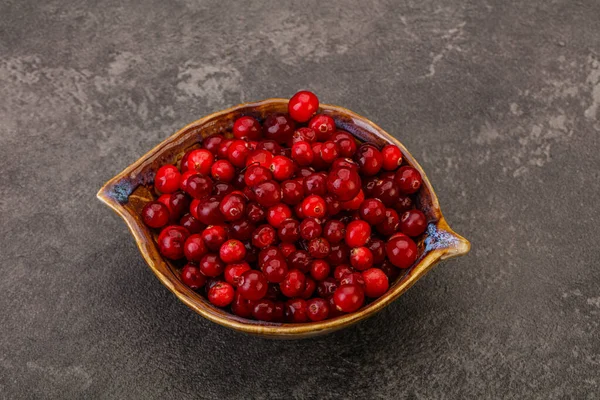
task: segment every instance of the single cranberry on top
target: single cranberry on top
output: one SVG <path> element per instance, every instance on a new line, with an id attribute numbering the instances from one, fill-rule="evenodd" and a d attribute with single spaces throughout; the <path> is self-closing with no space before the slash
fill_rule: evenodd
<path id="1" fill-rule="evenodd" d="M 234 292 L 233 286 L 226 282 L 220 281 L 213 286 L 209 289 L 207 297 L 211 303 L 219 307 L 224 307 L 230 304 L 233 300 L 235 291 Z"/>
<path id="2" fill-rule="evenodd" d="M 325 216 L 327 211 L 327 206 L 323 198 L 317 195 L 311 195 L 306 197 L 302 203 L 302 211 L 305 217 L 321 218 Z"/>
<path id="3" fill-rule="evenodd" d="M 319 101 L 316 95 L 309 91 L 299 91 L 291 98 L 288 104 L 288 112 L 293 119 L 298 122 L 307 122 L 318 109 L 319 105 Z"/>
<path id="4" fill-rule="evenodd" d="M 377 268 L 371 268 L 362 272 L 364 283 L 365 293 L 367 297 L 375 298 L 379 297 L 384 294 L 388 290 L 389 286 L 389 281 L 387 276 L 381 269 Z"/>
<path id="5" fill-rule="evenodd" d="M 249 116 L 243 116 L 235 120 L 233 127 L 233 134 L 235 138 L 240 139 L 244 138 L 248 140 L 260 140 L 262 137 L 262 127 L 258 121 L 254 118 Z"/>

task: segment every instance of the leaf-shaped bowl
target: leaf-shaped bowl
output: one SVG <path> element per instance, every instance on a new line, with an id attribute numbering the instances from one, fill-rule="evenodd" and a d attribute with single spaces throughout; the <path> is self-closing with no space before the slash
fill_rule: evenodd
<path id="1" fill-rule="evenodd" d="M 384 295 L 355 312 L 320 322 L 300 323 L 270 323 L 244 319 L 212 305 L 201 295 L 181 283 L 179 269 L 160 255 L 156 242 L 156 234 L 143 224 L 139 214 L 146 202 L 156 198 L 152 186 L 155 173 L 165 163 L 177 164 L 187 150 L 198 147 L 202 139 L 214 134 L 230 132 L 235 119 L 243 115 L 249 115 L 262 119 L 274 112 L 287 112 L 288 99 L 268 99 L 254 103 L 246 103 L 209 115 L 186 126 L 164 141 L 105 184 L 97 194 L 98 198 L 124 219 L 133 235 L 140 251 L 149 266 L 162 283 L 184 303 L 202 316 L 221 325 L 244 332 L 272 338 L 299 338 L 315 336 L 341 329 L 373 315 L 396 299 L 440 261 L 466 254 L 470 248 L 470 242 L 451 230 L 441 212 L 435 192 L 422 168 L 400 142 L 372 122 L 346 109 L 330 105 L 320 105 L 319 112 L 329 115 L 335 120 L 336 126 L 349 132 L 361 141 L 381 146 L 387 143 L 396 144 L 402 151 L 405 162 L 419 170 L 423 178 L 423 185 L 416 198 L 417 205 L 425 214 L 428 220 L 428 228 L 417 242 L 420 254 L 414 265 L 399 276 Z"/>

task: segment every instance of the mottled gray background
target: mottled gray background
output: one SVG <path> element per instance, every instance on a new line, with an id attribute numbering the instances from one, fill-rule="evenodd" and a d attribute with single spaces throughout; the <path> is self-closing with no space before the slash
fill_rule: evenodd
<path id="1" fill-rule="evenodd" d="M 0 398 L 282 398 L 480 398 L 596 399 L 600 391 L 600 247 L 598 243 L 600 146 L 600 2 L 595 0 L 469 1 L 259 1 L 1 1 L 0 9 Z M 427 171 L 451 226 L 473 242 L 471 255 L 438 266 L 405 295 L 379 315 L 352 328 L 320 339 L 290 342 L 272 341 L 241 335 L 207 322 L 179 302 L 148 270 L 123 222 L 94 197 L 102 184 L 183 125 L 213 111 L 245 101 L 288 96 L 305 87 L 317 92 L 323 102 L 343 105 L 369 118 L 402 140 Z"/>

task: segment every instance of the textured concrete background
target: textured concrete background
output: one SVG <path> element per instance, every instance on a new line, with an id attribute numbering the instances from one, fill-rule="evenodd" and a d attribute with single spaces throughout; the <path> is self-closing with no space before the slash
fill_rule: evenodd
<path id="1" fill-rule="evenodd" d="M 600 392 L 600 246 L 597 239 L 600 157 L 600 2 L 595 0 L 469 1 L 243 2 L 223 1 L 2 1 L 0 8 L 0 398 L 336 398 L 483 398 L 596 399 Z M 343 105 L 368 117 L 401 139 L 427 171 L 451 226 L 473 242 L 471 255 L 440 265 L 388 309 L 358 326 L 323 338 L 292 342 L 270 341 L 244 336 L 207 322 L 177 301 L 147 268 L 123 222 L 94 198 L 100 185 L 180 127 L 208 113 L 245 101 L 289 95 L 302 88 L 313 89 L 324 102 Z"/>

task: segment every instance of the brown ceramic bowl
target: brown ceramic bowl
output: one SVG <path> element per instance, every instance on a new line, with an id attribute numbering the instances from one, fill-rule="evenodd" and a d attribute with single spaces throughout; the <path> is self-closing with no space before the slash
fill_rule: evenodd
<path id="1" fill-rule="evenodd" d="M 335 120 L 337 126 L 351 133 L 361 141 L 373 143 L 380 146 L 390 142 L 399 146 L 407 163 L 419 170 L 423 178 L 423 185 L 416 199 L 419 207 L 426 215 L 429 223 L 427 231 L 417 242 L 420 254 L 416 263 L 391 284 L 388 292 L 356 312 L 320 322 L 300 323 L 269 323 L 244 319 L 212 305 L 202 296 L 184 285 L 180 280 L 178 268 L 160 255 L 155 240 L 157 235 L 144 225 L 139 214 L 145 203 L 156 198 L 152 188 L 154 174 L 160 166 L 167 163 L 177 164 L 187 150 L 198 147 L 202 139 L 213 134 L 230 131 L 236 118 L 243 115 L 251 115 L 261 119 L 274 112 L 287 112 L 288 99 L 269 99 L 260 102 L 243 104 L 207 116 L 188 125 L 161 143 L 104 185 L 96 196 L 125 220 L 135 239 L 141 254 L 160 281 L 184 303 L 198 313 L 211 321 L 236 330 L 271 338 L 300 338 L 321 335 L 346 327 L 375 314 L 400 296 L 439 261 L 466 254 L 470 248 L 469 242 L 451 230 L 441 212 L 436 195 L 424 171 L 399 141 L 368 120 L 344 108 L 321 104 L 319 112 L 329 115 Z"/>

